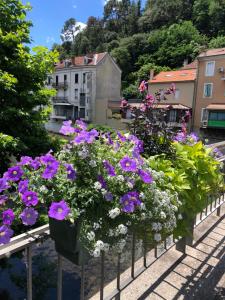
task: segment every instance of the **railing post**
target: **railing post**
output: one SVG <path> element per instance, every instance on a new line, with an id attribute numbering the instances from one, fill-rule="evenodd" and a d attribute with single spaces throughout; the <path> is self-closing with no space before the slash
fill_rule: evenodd
<path id="1" fill-rule="evenodd" d="M 62 259 L 61 255 L 58 254 L 58 270 L 57 285 L 57 300 L 62 300 Z"/>
<path id="2" fill-rule="evenodd" d="M 105 255 L 104 251 L 101 251 L 101 277 L 100 292 L 100 300 L 103 300 L 104 298 L 104 284 L 105 276 L 104 271 Z"/>
<path id="3" fill-rule="evenodd" d="M 131 260 L 132 258 L 131 273 L 131 277 L 133 278 L 135 277 L 134 272 L 135 274 L 135 249 L 136 239 L 134 231 L 132 234 L 132 255 Z"/>
<path id="4" fill-rule="evenodd" d="M 219 217 L 221 216 L 221 207 L 220 205 L 217 209 L 216 215 Z"/>
<path id="5" fill-rule="evenodd" d="M 190 221 L 189 231 L 190 235 L 186 237 L 186 245 L 192 246 L 193 245 L 194 237 L 194 228 L 196 221 L 196 217 L 194 218 Z"/>
<path id="6" fill-rule="evenodd" d="M 121 253 L 118 253 L 118 257 L 117 272 L 117 287 L 118 293 L 115 297 L 115 300 L 120 300 L 120 280 L 121 264 Z"/>
<path id="7" fill-rule="evenodd" d="M 31 245 L 26 248 L 27 262 L 26 266 L 27 270 L 27 300 L 32 300 L 32 245 Z"/>
<path id="8" fill-rule="evenodd" d="M 85 272 L 84 265 L 84 260 L 82 255 L 81 273 L 81 280 L 80 295 L 80 300 L 84 300 L 84 286 L 85 274 L 84 276 Z"/>

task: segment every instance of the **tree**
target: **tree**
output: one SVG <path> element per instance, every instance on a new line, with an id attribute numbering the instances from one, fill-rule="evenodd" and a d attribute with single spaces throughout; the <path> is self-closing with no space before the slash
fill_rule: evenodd
<path id="1" fill-rule="evenodd" d="M 48 107 L 50 97 L 54 94 L 54 90 L 45 89 L 45 81 L 48 73 L 52 71 L 54 63 L 57 59 L 57 52 L 49 52 L 47 48 L 41 47 L 37 47 L 33 49 L 34 54 L 29 53 L 29 48 L 25 45 L 30 42 L 29 30 L 31 23 L 26 20 L 26 11 L 31 7 L 22 4 L 19 0 L 1 0 L 0 5 L 0 104 L 1 108 L 0 113 L 0 132 L 15 138 L 20 144 L 17 150 L 17 154 L 37 155 L 47 151 L 53 146 L 44 127 L 44 122 L 46 122 L 46 107 Z"/>
<path id="2" fill-rule="evenodd" d="M 212 48 L 210 49 L 217 48 L 221 48 L 225 47 L 225 36 L 218 36 L 218 37 L 211 39 L 209 43 L 208 48 Z"/>
<path id="3" fill-rule="evenodd" d="M 225 17 L 225 1 L 223 0 L 197 0 L 194 2 L 193 11 L 193 21 L 195 25 L 200 32 L 210 36 L 224 35 L 225 33 L 225 27 L 224 23 Z"/>
<path id="4" fill-rule="evenodd" d="M 182 20 L 191 20 L 192 10 L 193 0 L 175 0 L 171 1 L 165 0 L 148 0 L 146 3 L 145 10 L 143 16 L 139 21 L 140 27 L 144 30 L 157 29 L 165 25 L 170 25 Z"/>
<path id="5" fill-rule="evenodd" d="M 171 68 L 181 67 L 185 59 L 192 61 L 198 54 L 202 45 L 206 44 L 207 40 L 197 30 L 190 21 L 185 21 L 180 24 L 175 24 L 171 25 L 168 29 L 166 28 L 154 32 L 150 35 L 148 40 L 150 49 L 151 55 L 150 54 L 151 61 L 160 66 L 167 66 Z"/>

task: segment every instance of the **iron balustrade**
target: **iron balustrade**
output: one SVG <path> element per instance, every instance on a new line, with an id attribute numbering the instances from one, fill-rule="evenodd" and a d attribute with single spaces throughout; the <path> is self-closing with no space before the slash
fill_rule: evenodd
<path id="1" fill-rule="evenodd" d="M 121 292 L 165 253 L 175 245 L 177 250 L 183 253 L 186 253 L 186 246 L 193 246 L 193 235 L 195 228 L 211 215 L 212 213 L 216 211 L 217 216 L 220 217 L 221 207 L 225 202 L 225 193 L 220 194 L 206 199 L 206 205 L 202 212 L 198 213 L 190 225 L 190 230 L 192 233 L 192 237 L 183 237 L 177 240 L 176 241 L 172 235 L 168 237 L 160 244 L 147 250 L 147 232 L 143 232 L 143 248 L 142 265 L 137 271 L 135 267 L 136 262 L 135 258 L 136 244 L 136 234 L 132 232 L 131 258 L 130 277 L 125 280 L 121 280 L 121 261 L 122 253 L 117 253 L 117 263 L 116 288 L 109 294 L 105 297 L 104 293 L 105 285 L 105 252 L 101 253 L 101 263 L 100 274 L 101 278 L 100 283 L 100 300 L 120 299 Z M 22 250 L 25 250 L 26 256 L 27 283 L 27 300 L 32 300 L 33 296 L 32 289 L 32 245 L 37 242 L 39 242 L 49 237 L 49 225 L 45 225 L 12 238 L 9 244 L 0 246 L 0 259 L 4 258 L 8 258 L 11 254 L 16 253 Z M 63 268 L 63 262 L 62 257 L 58 254 L 57 281 L 57 300 L 62 300 L 62 294 L 63 278 L 62 274 Z M 85 300 L 85 265 L 82 263 L 81 270 L 81 276 L 80 299 Z M 147 256 L 150 251 L 154 251 L 154 259 L 150 262 L 147 261 Z M 224 163 L 225 157 L 223 157 L 218 160 Z"/>
<path id="2" fill-rule="evenodd" d="M 52 100 L 54 104 L 60 103 L 64 103 L 69 104 L 68 99 L 68 97 L 53 97 Z"/>
<path id="3" fill-rule="evenodd" d="M 62 82 L 54 82 L 52 83 L 52 87 L 56 89 L 67 89 L 68 87 L 68 82 L 66 81 Z"/>

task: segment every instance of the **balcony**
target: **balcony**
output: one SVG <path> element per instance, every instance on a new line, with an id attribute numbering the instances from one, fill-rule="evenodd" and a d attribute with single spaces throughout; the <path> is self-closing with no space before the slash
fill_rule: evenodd
<path id="1" fill-rule="evenodd" d="M 52 98 L 53 104 L 62 105 L 71 105 L 68 101 L 68 97 L 54 97 Z"/>
<path id="2" fill-rule="evenodd" d="M 62 82 L 60 82 L 56 83 L 58 82 L 53 82 L 52 85 L 52 87 L 56 89 L 57 90 L 62 89 L 66 90 L 68 87 L 68 82 L 66 81 Z"/>

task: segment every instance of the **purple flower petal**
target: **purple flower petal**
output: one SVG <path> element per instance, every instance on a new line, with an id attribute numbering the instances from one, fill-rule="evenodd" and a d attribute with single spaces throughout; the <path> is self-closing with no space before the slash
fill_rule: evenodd
<path id="1" fill-rule="evenodd" d="M 59 201 L 61 202 L 53 202 L 51 205 L 48 213 L 49 217 L 50 217 L 57 220 L 64 220 L 68 215 L 70 213 L 70 209 L 67 204 L 64 200 Z"/>
<path id="2" fill-rule="evenodd" d="M 38 204 L 38 200 L 37 193 L 32 191 L 27 191 L 23 194 L 22 195 L 22 199 L 23 203 L 27 206 L 36 206 Z"/>
<path id="3" fill-rule="evenodd" d="M 10 238 L 11 238 L 13 234 L 13 230 L 8 227 L 5 225 L 4 225 L 0 227 L 0 244 L 6 244 L 10 242 Z"/>
<path id="4" fill-rule="evenodd" d="M 14 213 L 12 209 L 8 209 L 4 211 L 3 210 L 2 216 L 2 220 L 4 225 L 11 225 L 13 221 L 15 218 L 15 217 Z"/>
<path id="5" fill-rule="evenodd" d="M 35 224 L 38 217 L 38 212 L 33 208 L 30 207 L 28 208 L 29 207 L 25 208 L 21 214 L 20 213 L 20 217 L 21 219 L 23 224 L 27 226 L 31 226 Z"/>

